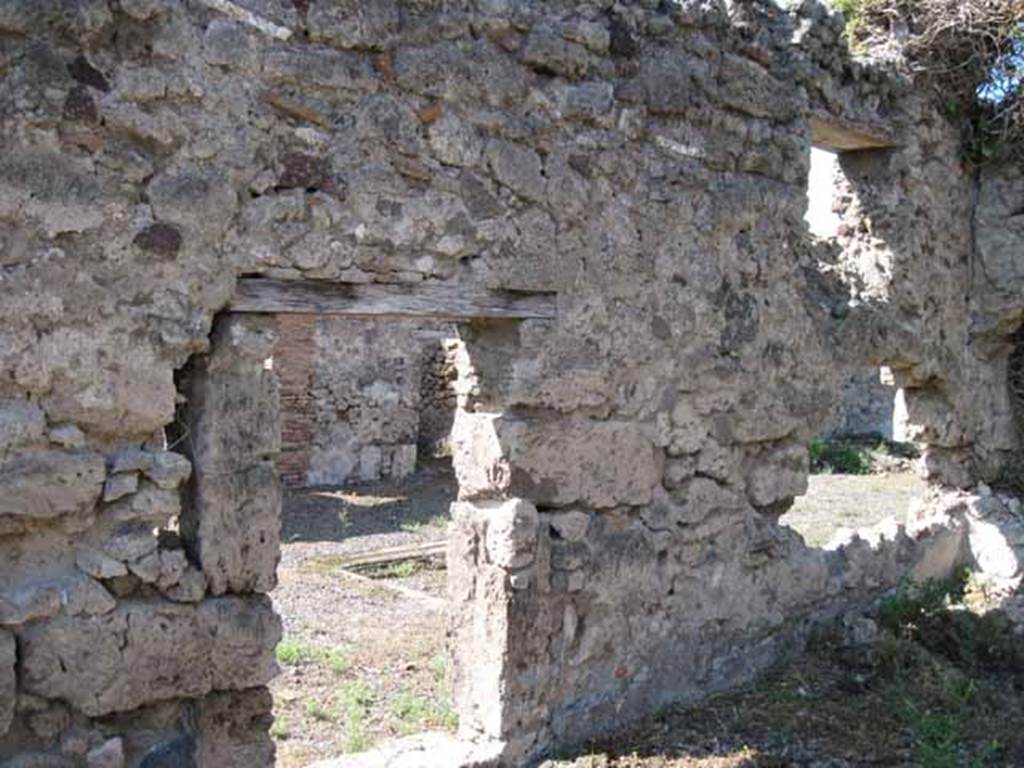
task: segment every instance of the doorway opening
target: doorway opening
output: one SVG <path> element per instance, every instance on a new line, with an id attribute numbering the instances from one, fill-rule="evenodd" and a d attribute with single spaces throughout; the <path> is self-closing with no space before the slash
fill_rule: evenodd
<path id="1" fill-rule="evenodd" d="M 265 650 L 273 649 L 284 674 L 272 682 L 261 717 L 273 714 L 279 766 L 296 766 L 368 749 L 395 736 L 431 731 L 432 743 L 465 748 L 450 731 L 481 732 L 481 709 L 495 702 L 506 660 L 505 638 L 466 618 L 501 616 L 506 607 L 500 596 L 478 591 L 477 530 L 446 525 L 456 483 L 446 464 L 457 456 L 460 487 L 477 470 L 479 447 L 495 448 L 489 433 L 459 433 L 454 450 L 447 450 L 446 430 L 491 380 L 490 367 L 503 371 L 508 351 L 477 339 L 496 327 L 500 347 L 520 321 L 556 319 L 556 294 L 492 290 L 453 283 L 358 284 L 242 277 L 229 307 L 214 320 L 208 353 L 195 356 L 178 377 L 180 448 L 193 465 L 182 508 L 181 539 L 206 582 L 206 594 L 243 596 L 266 611 Z M 277 315 L 313 315 L 314 325 L 291 324 L 281 336 Z M 267 594 L 285 627 L 281 637 Z M 452 338 L 452 323 L 459 323 L 463 339 Z M 282 505 L 282 475 L 289 498 Z"/>
<path id="2" fill-rule="evenodd" d="M 425 731 L 454 731 L 458 724 L 448 678 L 445 644 L 445 550 L 449 508 L 457 493 L 448 440 L 456 407 L 454 355 L 459 343 L 455 325 L 441 320 L 352 318 L 280 313 L 272 364 L 278 382 L 281 407 L 281 451 L 276 462 L 283 485 L 281 555 L 273 601 L 284 623 L 284 637 L 276 652 L 282 672 L 273 684 L 278 765 L 284 768 L 369 749 L 381 741 Z"/>

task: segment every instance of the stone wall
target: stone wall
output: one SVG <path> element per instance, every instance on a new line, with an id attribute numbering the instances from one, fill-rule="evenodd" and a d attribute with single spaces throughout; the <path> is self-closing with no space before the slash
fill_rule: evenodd
<path id="1" fill-rule="evenodd" d="M 451 325 L 438 322 L 317 318 L 311 315 L 277 315 L 281 332 L 273 353 L 273 366 L 281 384 L 282 450 L 277 462 L 284 483 L 291 485 L 333 485 L 404 477 L 414 471 L 420 451 L 427 457 L 444 450 L 456 407 L 452 382 L 454 372 L 445 343 L 457 333 Z"/>
<path id="2" fill-rule="evenodd" d="M 1024 445 L 1024 403 L 1020 399 L 1020 383 L 1016 386 L 1017 398 L 1007 385 L 1013 353 L 1019 348 L 1024 317 L 1019 296 L 1024 280 L 1024 175 L 1019 167 L 986 168 L 977 178 L 975 244 L 970 267 L 972 290 L 970 296 L 968 323 L 971 342 L 967 352 L 971 363 L 973 395 L 970 405 L 978 423 L 978 434 L 974 456 L 977 474 L 988 480 L 997 480 L 1006 472 L 1019 473 Z"/>
<path id="3" fill-rule="evenodd" d="M 880 437 L 889 440 L 894 439 L 894 425 L 896 397 L 896 390 L 892 384 L 883 382 L 880 369 L 870 368 L 852 369 L 841 376 L 839 403 L 836 412 L 831 418 L 823 436 L 829 438 Z"/>
<path id="4" fill-rule="evenodd" d="M 192 753 L 204 768 L 270 764 L 268 681 L 280 627 L 265 594 L 274 585 L 279 515 L 276 454 L 300 434 L 279 419 L 279 381 L 268 365 L 277 336 L 300 332 L 263 318 L 226 314 L 237 276 L 557 292 L 557 320 L 469 322 L 460 332 L 453 455 L 460 488 L 448 553 L 454 676 L 462 735 L 493 744 L 507 766 L 657 708 L 743 682 L 798 649 L 814 621 L 875 597 L 906 574 L 940 573 L 958 560 L 961 532 L 948 520 L 918 521 L 909 533 L 892 525 L 830 551 L 811 550 L 775 519 L 806 486 L 807 441 L 825 425 L 845 365 L 891 366 L 935 482 L 972 483 L 979 463 L 998 461 L 1014 447 L 1000 344 L 1021 320 L 1020 292 L 992 279 L 1016 270 L 1016 241 L 994 231 L 1016 221 L 1017 177 L 981 178 L 975 244 L 971 226 L 977 179 L 960 163 L 956 131 L 916 93 L 897 62 L 856 63 L 843 50 L 841 19 L 812 0 L 785 11 L 770 2 L 375 1 L 371 2 L 14 0 L 0 5 L 1 130 L 5 151 L 0 159 L 0 456 L 0 759 L 43 753 L 77 766 L 119 749 L 131 766 L 145 754 Z M 841 154 L 848 201 L 836 243 L 812 243 L 803 220 L 811 140 L 850 143 L 867 135 L 877 148 Z M 327 353 L 351 366 L 368 344 L 332 334 Z M 351 379 L 323 388 L 337 405 L 349 402 Z"/>

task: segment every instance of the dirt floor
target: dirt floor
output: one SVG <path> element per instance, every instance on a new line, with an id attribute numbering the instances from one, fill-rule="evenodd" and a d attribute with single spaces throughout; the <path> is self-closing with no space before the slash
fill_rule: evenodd
<path id="1" fill-rule="evenodd" d="M 809 546 L 825 546 L 839 528 L 859 528 L 872 525 L 892 516 L 902 523 L 914 500 L 923 497 L 927 484 L 912 471 L 860 475 L 816 474 L 809 477 L 808 494 L 798 498 L 791 509 L 780 519 L 780 523 L 788 526 L 799 532 Z"/>
<path id="2" fill-rule="evenodd" d="M 343 557 L 373 549 L 444 539 L 449 503 L 454 495 L 454 480 L 449 466 L 439 463 L 424 468 L 408 481 L 345 489 L 305 489 L 286 492 L 283 514 L 282 558 L 278 571 L 280 583 L 271 596 L 284 622 L 284 638 L 276 653 L 283 672 L 270 686 L 275 700 L 275 721 L 272 731 L 278 750 L 277 765 L 281 768 L 298 768 L 316 760 L 369 749 L 376 741 L 426 730 L 454 729 L 456 722 L 446 681 L 445 632 L 443 615 L 444 575 L 443 563 L 407 561 L 350 576 L 338 566 Z"/>
<path id="3" fill-rule="evenodd" d="M 286 493 L 280 583 L 272 596 L 285 624 L 285 637 L 277 651 L 283 674 L 272 684 L 276 721 L 273 728 L 280 768 L 299 768 L 313 761 L 368 749 L 381 740 L 425 730 L 453 730 L 457 725 L 446 680 L 443 609 L 444 574 L 442 562 L 403 562 L 353 576 L 338 566 L 344 557 L 373 549 L 443 539 L 455 483 L 448 462 L 436 462 L 403 482 L 344 489 L 306 489 Z M 595 745 L 567 762 L 549 762 L 549 768 L 676 768 L 691 767 L 922 765 L 941 768 L 947 763 L 919 763 L 896 683 L 853 682 L 876 672 L 851 666 L 831 648 L 823 647 L 791 669 L 751 689 L 714 700 L 691 710 L 670 710 L 609 743 Z M 924 486 L 912 473 L 813 476 L 809 491 L 781 521 L 799 531 L 812 546 L 825 543 L 837 528 L 869 526 L 891 515 L 902 517 Z M 1021 716 L 1020 697 L 1009 696 L 1006 712 Z M 947 765 L 1024 765 L 1024 752 L 1019 763 L 954 762 Z"/>

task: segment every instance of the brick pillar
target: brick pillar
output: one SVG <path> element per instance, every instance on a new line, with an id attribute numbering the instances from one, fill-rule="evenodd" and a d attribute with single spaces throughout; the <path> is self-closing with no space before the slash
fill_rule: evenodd
<path id="1" fill-rule="evenodd" d="M 316 405 L 313 398 L 313 368 L 315 352 L 316 315 L 283 314 L 276 316 L 279 336 L 273 352 L 274 368 L 279 383 L 281 414 L 281 450 L 276 464 L 282 481 L 287 486 L 301 486 L 305 484 L 317 422 Z"/>

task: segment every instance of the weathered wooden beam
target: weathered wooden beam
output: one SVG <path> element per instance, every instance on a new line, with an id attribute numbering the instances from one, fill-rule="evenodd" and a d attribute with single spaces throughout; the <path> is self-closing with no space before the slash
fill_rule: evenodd
<path id="1" fill-rule="evenodd" d="M 334 569 L 347 570 L 358 567 L 377 566 L 408 560 L 421 560 L 445 555 L 446 549 L 446 540 L 441 540 L 384 548 L 337 558 L 332 558 L 330 564 Z"/>
<path id="2" fill-rule="evenodd" d="M 816 147 L 834 152 L 854 151 L 868 149 L 890 148 L 897 145 L 895 139 L 882 129 L 824 119 L 812 115 L 809 119 L 812 136 L 812 144 Z"/>
<path id="3" fill-rule="evenodd" d="M 303 280 L 287 280 L 267 278 L 240 278 L 229 311 L 247 313 L 292 313 L 338 315 L 359 318 L 430 318 L 450 320 L 493 319 L 551 319 L 556 317 L 555 293 L 504 291 L 434 283 L 400 284 L 358 284 Z"/>

